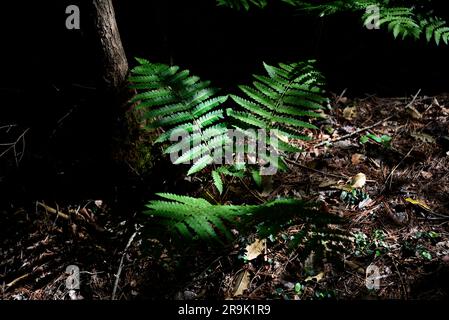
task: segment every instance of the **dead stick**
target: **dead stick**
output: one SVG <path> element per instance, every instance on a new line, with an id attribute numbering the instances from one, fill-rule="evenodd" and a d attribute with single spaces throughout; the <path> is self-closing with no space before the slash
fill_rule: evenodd
<path id="1" fill-rule="evenodd" d="M 352 133 L 344 135 L 335 139 L 324 141 L 313 146 L 315 147 L 319 147 L 325 145 L 329 143 L 335 143 L 335 142 L 347 139 L 364 131 L 366 131 L 373 128 L 378 126 L 384 122 L 387 121 L 393 117 L 394 116 L 390 116 L 378 122 L 377 122 L 374 124 L 357 130 Z"/>
<path id="2" fill-rule="evenodd" d="M 310 168 L 306 166 L 294 161 L 287 158 L 284 160 L 292 164 L 297 166 L 314 172 L 319 173 L 323 175 L 330 176 L 340 179 L 348 179 L 351 177 L 340 175 L 338 175 L 321 171 L 316 169 Z"/>
<path id="3" fill-rule="evenodd" d="M 61 212 L 60 211 L 46 205 L 40 202 L 37 202 L 37 205 L 42 207 L 47 211 L 54 214 L 57 214 L 57 216 L 67 220 L 69 219 L 69 215 L 66 214 Z"/>
<path id="4" fill-rule="evenodd" d="M 11 282 L 6 285 L 7 288 L 9 288 L 13 286 L 19 282 L 20 281 L 30 276 L 30 274 L 28 273 L 26 274 L 21 276 Z"/>
<path id="5" fill-rule="evenodd" d="M 421 89 L 419 89 L 417 93 L 414 96 L 412 100 L 409 104 L 406 105 L 405 109 L 406 109 L 412 106 L 413 104 L 416 100 L 421 91 Z"/>
<path id="6" fill-rule="evenodd" d="M 391 188 L 392 177 L 394 173 L 398 168 L 405 160 L 411 153 L 414 149 L 414 145 L 410 150 L 402 159 L 399 163 L 395 166 L 387 177 L 385 181 L 384 186 L 381 192 L 381 194 L 385 191 L 388 181 L 389 180 L 390 180 L 390 184 L 389 182 L 390 188 Z"/>
<path id="7" fill-rule="evenodd" d="M 116 291 L 118 286 L 119 281 L 123 266 L 124 257 L 128 249 L 132 243 L 138 231 L 135 231 L 130 238 L 124 251 L 121 258 L 118 271 L 117 272 L 113 290 L 111 300 L 115 300 L 116 295 Z"/>

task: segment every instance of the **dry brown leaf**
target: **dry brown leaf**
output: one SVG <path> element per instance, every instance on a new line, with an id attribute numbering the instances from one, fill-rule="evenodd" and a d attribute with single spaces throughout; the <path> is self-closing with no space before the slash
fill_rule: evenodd
<path id="1" fill-rule="evenodd" d="M 351 158 L 351 162 L 353 165 L 357 165 L 365 161 L 366 157 L 362 154 L 361 154 L 355 153 L 357 154 L 353 154 Z"/>
<path id="2" fill-rule="evenodd" d="M 422 119 L 422 116 L 420 112 L 415 108 L 411 106 L 407 107 L 407 109 L 408 114 L 412 117 L 412 118 L 417 120 Z"/>
<path id="3" fill-rule="evenodd" d="M 250 282 L 250 276 L 248 271 L 247 270 L 243 270 L 238 274 L 236 283 L 234 287 L 233 297 L 238 296 L 243 294 L 245 290 L 247 290 L 249 286 Z"/>
<path id="4" fill-rule="evenodd" d="M 359 173 L 353 177 L 351 181 L 351 187 L 356 189 L 361 188 L 366 184 L 366 175 L 362 173 Z"/>
<path id="5" fill-rule="evenodd" d="M 436 141 L 431 135 L 423 133 L 415 132 L 410 134 L 412 135 L 411 136 L 416 139 L 427 143 L 436 143 Z"/>
<path id="6" fill-rule="evenodd" d="M 254 242 L 246 247 L 246 256 L 245 256 L 248 261 L 254 260 L 255 259 L 259 256 L 265 251 L 266 241 L 265 239 L 259 240 L 260 239 L 256 239 Z"/>
<path id="7" fill-rule="evenodd" d="M 317 282 L 318 282 L 323 279 L 324 275 L 324 272 L 320 272 L 320 273 L 314 276 L 310 276 L 308 277 L 304 280 L 305 282 L 315 280 Z"/>
<path id="8" fill-rule="evenodd" d="M 357 115 L 357 108 L 355 107 L 346 107 L 343 111 L 343 117 L 347 120 L 353 120 Z"/>

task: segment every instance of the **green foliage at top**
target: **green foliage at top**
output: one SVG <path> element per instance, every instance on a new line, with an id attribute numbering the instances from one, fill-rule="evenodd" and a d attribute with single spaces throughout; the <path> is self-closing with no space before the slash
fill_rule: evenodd
<path id="1" fill-rule="evenodd" d="M 444 19 L 434 16 L 433 10 L 430 7 L 431 1 L 382 0 L 378 1 L 370 0 L 353 0 L 351 1 L 295 1 L 295 6 L 301 10 L 318 12 L 320 16 L 324 16 L 344 11 L 348 11 L 361 12 L 365 27 L 372 23 L 379 27 L 386 26 L 389 31 L 392 32 L 396 39 L 399 35 L 403 38 L 410 37 L 418 39 L 424 36 L 428 42 L 434 40 L 438 46 L 442 40 L 447 45 L 449 41 L 449 25 Z M 377 7 L 379 11 L 371 9 Z"/>
<path id="2" fill-rule="evenodd" d="M 267 4 L 267 0 L 217 0 L 217 5 L 219 6 L 223 6 L 238 10 L 243 9 L 247 10 L 248 11 L 252 5 L 259 8 L 264 8 Z"/>
<path id="3" fill-rule="evenodd" d="M 193 162 L 188 174 L 196 173 L 212 163 L 214 150 L 221 149 L 229 142 L 226 126 L 223 122 L 224 112 L 220 106 L 227 100 L 227 96 L 216 96 L 217 90 L 210 87 L 210 81 L 200 81 L 199 77 L 190 75 L 188 70 L 179 70 L 179 67 L 151 63 L 144 59 L 136 59 L 140 65 L 131 70 L 132 75 L 129 79 L 132 88 L 137 89 L 139 93 L 130 101 L 138 104 L 136 108 L 147 110 L 144 117 L 148 120 L 146 128 L 152 130 L 159 128 L 165 130 L 156 141 L 160 143 L 169 141 L 173 137 L 183 138 L 179 142 L 173 143 L 165 149 L 165 153 L 175 154 L 183 150 L 187 150 L 176 160 L 175 164 Z"/>
<path id="4" fill-rule="evenodd" d="M 433 41 L 438 45 L 442 42 L 449 44 L 449 23 L 444 19 L 435 15 L 431 7 L 432 1 L 428 0 L 353 0 L 310 1 L 290 0 L 279 0 L 305 12 L 318 13 L 321 17 L 343 12 L 360 12 L 365 26 L 374 24 L 380 27 L 385 26 L 396 38 L 400 36 L 403 38 L 410 37 L 417 39 L 424 37 L 428 42 Z M 234 3 L 243 2 L 236 0 L 219 0 L 221 5 L 226 4 L 231 7 L 237 9 L 241 8 Z M 267 6 L 267 1 L 263 1 L 263 7 Z M 371 10 L 376 6 L 379 10 Z M 250 6 L 244 6 L 248 10 Z"/>
<path id="5" fill-rule="evenodd" d="M 165 200 L 152 200 L 147 206 L 148 210 L 144 212 L 152 217 L 152 225 L 160 226 L 162 230 L 166 231 L 169 239 L 183 243 L 187 241 L 200 241 L 210 244 L 223 244 L 234 239 L 231 229 L 237 229 L 243 234 L 252 232 L 256 226 L 260 237 L 276 236 L 290 226 L 295 225 L 303 226 L 292 238 L 291 245 L 293 250 L 303 245 L 302 255 L 307 256 L 313 251 L 316 255 L 326 251 L 343 252 L 350 241 L 346 233 L 336 226 L 344 222 L 337 216 L 321 212 L 317 209 L 315 204 L 295 199 L 287 199 L 277 200 L 259 205 L 213 205 L 203 199 L 164 193 L 165 194 L 157 194 Z"/>

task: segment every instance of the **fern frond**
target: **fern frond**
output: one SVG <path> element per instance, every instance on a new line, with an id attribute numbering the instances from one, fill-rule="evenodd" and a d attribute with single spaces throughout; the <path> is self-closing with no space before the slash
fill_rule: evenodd
<path id="1" fill-rule="evenodd" d="M 238 10 L 242 9 L 242 8 L 248 11 L 249 10 L 251 5 L 253 5 L 260 8 L 264 8 L 267 4 L 267 0 L 217 0 L 217 5 L 219 6 L 223 6 Z"/>
<path id="2" fill-rule="evenodd" d="M 395 38 L 401 35 L 403 39 L 410 36 L 418 40 L 424 34 L 428 42 L 433 39 L 438 46 L 442 39 L 445 44 L 449 44 L 449 27 L 448 23 L 445 19 L 432 17 L 433 10 L 429 6 L 432 1 L 412 1 L 370 0 L 332 1 L 313 1 L 285 0 L 284 1 L 303 11 L 310 12 L 318 12 L 320 16 L 324 16 L 346 11 L 361 12 L 364 26 L 376 21 L 379 26 L 385 25 Z M 378 10 L 366 10 L 371 7 L 380 9 Z M 403 5 L 410 5 L 408 8 Z"/>
<path id="3" fill-rule="evenodd" d="M 449 42 L 449 27 L 446 21 L 442 19 L 434 17 L 427 19 L 423 19 L 421 22 L 421 26 L 425 31 L 426 39 L 429 43 L 433 38 L 438 46 L 442 39 L 446 46 Z"/>
<path id="4" fill-rule="evenodd" d="M 146 109 L 145 118 L 148 122 L 144 127 L 149 130 L 160 128 L 166 131 L 157 138 L 156 143 L 161 143 L 181 137 L 181 141 L 175 141 L 165 149 L 165 153 L 175 153 L 188 149 L 187 154 L 181 157 L 179 163 L 186 162 L 183 160 L 195 160 L 187 174 L 196 173 L 212 163 L 211 156 L 207 157 L 204 154 L 211 150 L 224 147 L 228 142 L 226 130 L 214 130 L 224 125 L 222 121 L 224 116 L 221 106 L 227 101 L 228 96 L 216 96 L 217 90 L 210 87 L 210 81 L 200 81 L 199 77 L 190 75 L 189 70 L 182 70 L 178 67 L 152 63 L 144 59 L 137 59 L 139 65 L 132 69 L 129 79 L 131 88 L 137 89 L 138 93 L 131 99 L 131 103 L 136 103 L 138 109 Z"/>
<path id="5" fill-rule="evenodd" d="M 314 61 L 307 61 L 290 64 L 281 63 L 277 66 L 273 66 L 263 63 L 268 76 L 254 75 L 253 86 L 239 86 L 246 98 L 234 95 L 230 97 L 244 110 L 227 109 L 227 114 L 238 122 L 237 127 L 265 129 L 268 135 L 275 130 L 287 137 L 300 139 L 304 138 L 303 129 L 316 129 L 318 128 L 306 120 L 310 118 L 322 116 L 310 109 L 319 109 L 327 99 L 323 95 L 322 84 L 323 80 L 321 74 L 315 70 L 313 65 Z M 289 142 L 281 141 L 277 147 L 278 151 L 292 152 L 299 150 Z M 267 146 L 271 147 L 271 140 L 267 140 Z"/>
<path id="6" fill-rule="evenodd" d="M 212 175 L 213 181 L 215 186 L 221 195 L 223 192 L 223 182 L 219 172 L 215 170 L 213 172 L 212 170 Z"/>
<path id="7" fill-rule="evenodd" d="M 200 240 L 210 244 L 218 243 L 222 244 L 226 241 L 230 241 L 234 239 L 230 230 L 235 228 L 244 234 L 252 233 L 256 227 L 260 237 L 276 236 L 290 226 L 299 225 L 303 229 L 295 237 L 296 247 L 293 249 L 301 249 L 304 254 L 309 250 L 316 252 L 332 249 L 337 252 L 343 252 L 348 240 L 347 232 L 337 227 L 344 221 L 339 217 L 318 211 L 315 204 L 295 199 L 281 199 L 259 205 L 213 205 L 203 199 L 194 198 L 169 194 L 159 194 L 159 196 L 172 201 L 153 200 L 147 205 L 148 209 L 145 213 L 152 217 L 152 223 L 163 226 L 169 233 L 169 237 L 173 240 L 186 241 Z"/>

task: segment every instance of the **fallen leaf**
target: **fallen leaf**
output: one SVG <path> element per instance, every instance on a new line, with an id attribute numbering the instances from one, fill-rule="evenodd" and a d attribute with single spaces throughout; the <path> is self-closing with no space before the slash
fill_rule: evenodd
<path id="1" fill-rule="evenodd" d="M 248 271 L 247 270 L 243 270 L 245 271 L 242 271 L 238 274 L 236 283 L 234 287 L 233 297 L 238 296 L 243 294 L 245 290 L 247 290 L 249 286 L 250 282 L 250 276 Z"/>
<path id="2" fill-rule="evenodd" d="M 362 173 L 359 173 L 353 177 L 351 181 L 351 187 L 355 189 L 362 188 L 366 183 L 366 175 Z"/>
<path id="3" fill-rule="evenodd" d="M 361 154 L 355 153 L 357 154 L 353 154 L 351 158 L 351 162 L 353 165 L 357 165 L 365 161 L 366 157 L 362 154 Z"/>
<path id="4" fill-rule="evenodd" d="M 422 119 L 422 116 L 420 112 L 416 110 L 417 109 L 411 106 L 407 107 L 407 109 L 408 114 L 412 117 L 412 118 L 417 120 Z"/>
<path id="5" fill-rule="evenodd" d="M 320 272 L 320 273 L 314 276 L 310 276 L 308 277 L 304 280 L 305 282 L 315 280 L 317 282 L 318 282 L 323 279 L 324 275 L 324 272 Z"/>
<path id="6" fill-rule="evenodd" d="M 423 201 L 425 200 L 417 200 L 410 198 L 405 198 L 405 202 L 406 201 L 412 204 L 417 205 L 422 208 L 428 211 L 431 211 L 431 208 Z"/>
<path id="7" fill-rule="evenodd" d="M 357 115 L 357 108 L 355 107 L 346 107 L 343 111 L 343 117 L 347 120 L 353 120 Z"/>
<path id="8" fill-rule="evenodd" d="M 264 239 L 261 240 L 257 239 L 254 242 L 246 247 L 246 253 L 247 251 L 245 258 L 249 261 L 253 260 L 259 256 L 264 252 L 266 244 L 266 240 Z"/>
<path id="9" fill-rule="evenodd" d="M 436 143 L 436 140 L 432 136 L 428 134 L 415 132 L 416 133 L 411 133 L 411 136 L 416 139 L 427 143 Z"/>

